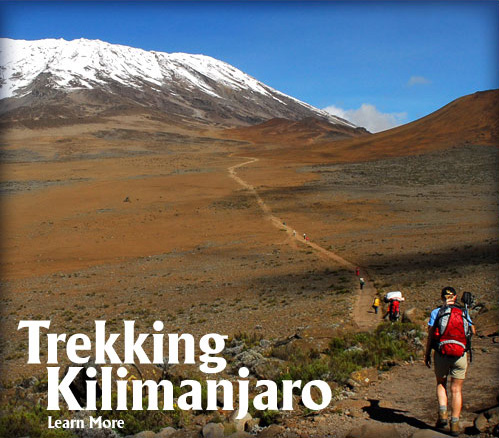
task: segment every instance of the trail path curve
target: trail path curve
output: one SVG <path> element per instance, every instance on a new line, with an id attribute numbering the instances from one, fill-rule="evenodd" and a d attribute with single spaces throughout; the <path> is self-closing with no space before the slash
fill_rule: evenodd
<path id="1" fill-rule="evenodd" d="M 291 242 L 295 241 L 310 247 L 324 257 L 333 261 L 337 264 L 354 273 L 358 266 L 335 253 L 320 246 L 312 241 L 303 239 L 303 233 L 284 223 L 282 219 L 274 215 L 269 207 L 260 196 L 255 187 L 245 181 L 237 175 L 236 169 L 257 162 L 258 158 L 251 158 L 247 157 L 248 161 L 229 167 L 228 172 L 229 176 L 254 196 L 266 217 L 276 228 L 285 230 L 287 235 Z M 352 317 L 354 321 L 360 330 L 370 330 L 374 329 L 381 319 L 381 314 L 376 315 L 372 309 L 372 302 L 377 292 L 367 271 L 360 266 L 360 277 L 364 278 L 365 284 L 362 290 L 358 286 L 357 293 L 357 298 L 354 307 Z"/>

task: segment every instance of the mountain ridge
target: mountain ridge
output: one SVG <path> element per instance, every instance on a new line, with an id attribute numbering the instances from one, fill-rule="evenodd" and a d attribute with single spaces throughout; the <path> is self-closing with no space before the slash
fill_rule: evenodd
<path id="1" fill-rule="evenodd" d="M 499 146 L 499 120 L 497 116 L 499 109 L 499 89 L 478 92 L 458 98 L 439 109 L 415 121 L 381 132 L 370 135 L 361 135 L 353 137 L 328 139 L 326 135 L 312 135 L 307 149 L 296 147 L 300 139 L 298 135 L 293 138 L 290 131 L 283 132 L 278 124 L 266 123 L 250 127 L 226 130 L 227 136 L 236 138 L 241 141 L 247 140 L 256 145 L 264 143 L 271 138 L 275 148 L 268 150 L 264 148 L 253 149 L 252 154 L 261 157 L 272 157 L 278 148 L 280 158 L 285 157 L 289 160 L 349 162 L 373 160 L 408 155 L 412 155 L 466 145 Z"/>
<path id="2" fill-rule="evenodd" d="M 126 111 L 158 111 L 176 119 L 178 123 L 192 121 L 223 126 L 241 126 L 264 122 L 275 117 L 296 120 L 308 117 L 316 117 L 334 124 L 357 128 L 349 122 L 278 91 L 259 81 L 227 63 L 205 55 L 195 55 L 150 51 L 93 40 L 82 39 L 69 41 L 52 39 L 31 41 L 2 38 L 0 42 L 2 62 L 0 96 L 2 119 L 12 121 L 51 117 L 55 119 L 84 118 L 119 109 Z M 42 107 L 59 107 L 62 100 L 65 108 L 52 108 L 49 115 Z"/>

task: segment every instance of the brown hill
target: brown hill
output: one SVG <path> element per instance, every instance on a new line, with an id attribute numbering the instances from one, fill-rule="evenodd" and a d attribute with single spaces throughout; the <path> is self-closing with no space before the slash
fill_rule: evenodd
<path id="1" fill-rule="evenodd" d="M 499 90 L 489 90 L 468 95 L 458 99 L 429 115 L 413 122 L 393 129 L 372 135 L 364 135 L 354 138 L 335 140 L 327 139 L 327 130 L 320 134 L 317 126 L 313 129 L 298 122 L 268 123 L 249 128 L 229 131 L 239 139 L 251 141 L 257 144 L 264 142 L 274 144 L 280 143 L 279 154 L 281 159 L 285 157 L 290 160 L 315 161 L 353 162 L 423 153 L 467 144 L 493 146 L 499 145 Z M 251 151 L 259 155 L 270 157 L 275 154 L 275 148 L 273 150 Z M 305 148 L 295 148 L 300 143 L 309 146 Z M 306 134 L 311 134 L 312 140 L 305 141 Z"/>
<path id="2" fill-rule="evenodd" d="M 281 118 L 275 118 L 260 124 L 254 126 L 229 129 L 224 132 L 226 136 L 233 139 L 239 139 L 253 142 L 257 144 L 267 143 L 293 145 L 313 144 L 319 142 L 325 142 L 334 140 L 347 139 L 369 134 L 364 128 L 356 128 L 343 125 L 332 124 L 326 120 L 311 117 L 307 117 L 299 121 L 295 121 Z"/>

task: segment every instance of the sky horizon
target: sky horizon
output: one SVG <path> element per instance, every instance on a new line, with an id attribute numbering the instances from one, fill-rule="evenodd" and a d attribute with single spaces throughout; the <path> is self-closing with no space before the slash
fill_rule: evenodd
<path id="1" fill-rule="evenodd" d="M 180 52 L 208 55 L 228 63 L 279 91 L 344 118 L 375 132 L 418 119 L 465 95 L 499 87 L 499 1 L 396 2 L 341 2 L 337 1 L 307 2 L 186 1 L 182 2 L 156 1 L 137 2 L 133 1 L 49 2 L 8 1 L 0 3 L 0 37 L 33 40 L 51 38 L 76 39 L 80 38 L 97 39 L 111 43 L 164 52 Z"/>

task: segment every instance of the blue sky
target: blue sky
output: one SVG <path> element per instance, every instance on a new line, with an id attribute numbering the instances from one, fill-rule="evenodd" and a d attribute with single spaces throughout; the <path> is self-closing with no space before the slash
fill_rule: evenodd
<path id="1" fill-rule="evenodd" d="M 446 2 L 328 2 L 272 2 L 268 1 L 238 2 L 185 1 L 181 2 L 70 1 L 62 2 L 0 2 L 0 36 L 20 39 L 63 38 L 69 40 L 82 37 L 157 51 L 199 53 L 211 56 L 229 63 L 278 90 L 320 108 L 328 108 L 341 115 L 374 130 L 414 120 L 430 113 L 457 98 L 480 90 L 499 88 L 499 1 Z"/>

